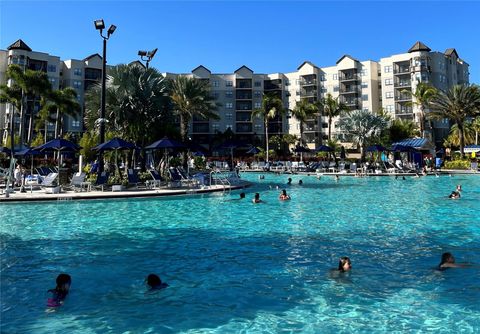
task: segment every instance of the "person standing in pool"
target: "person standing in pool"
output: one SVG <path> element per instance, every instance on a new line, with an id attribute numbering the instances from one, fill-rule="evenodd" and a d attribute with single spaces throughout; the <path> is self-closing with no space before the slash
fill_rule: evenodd
<path id="1" fill-rule="evenodd" d="M 459 263 L 457 264 L 453 255 L 449 252 L 446 252 L 442 254 L 441 261 L 438 267 L 439 270 L 444 270 L 450 268 L 454 268 L 469 267 L 470 265 L 466 263 Z"/>
<path id="2" fill-rule="evenodd" d="M 349 257 L 341 257 L 339 261 L 338 267 L 338 271 L 341 272 L 345 272 L 350 271 L 352 267 L 351 265 L 351 261 Z"/>
<path id="3" fill-rule="evenodd" d="M 146 279 L 146 282 L 148 286 L 152 289 L 161 289 L 165 288 L 169 286 L 167 283 L 162 282 L 162 281 L 158 275 L 154 274 L 149 274 Z"/>
<path id="4" fill-rule="evenodd" d="M 62 273 L 57 276 L 56 281 L 56 288 L 47 291 L 52 295 L 47 301 L 47 307 L 58 307 L 63 304 L 65 299 L 68 294 L 71 283 L 71 279 L 70 275 Z"/>
<path id="5" fill-rule="evenodd" d="M 256 203 L 260 203 L 264 202 L 260 199 L 260 195 L 259 193 L 255 193 L 254 199 L 251 201 L 256 204 Z"/>
<path id="6" fill-rule="evenodd" d="M 292 180 L 293 179 L 289 178 L 288 179 L 287 185 L 291 185 L 292 184 Z"/>
<path id="7" fill-rule="evenodd" d="M 281 195 L 280 193 L 279 199 L 283 201 L 288 200 L 290 200 L 291 199 L 289 195 L 287 193 L 285 189 L 283 189 Z"/>

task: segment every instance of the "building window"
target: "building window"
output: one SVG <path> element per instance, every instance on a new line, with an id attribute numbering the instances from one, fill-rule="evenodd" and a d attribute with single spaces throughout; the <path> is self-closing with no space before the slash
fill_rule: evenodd
<path id="1" fill-rule="evenodd" d="M 212 87 L 219 87 L 219 81 L 215 80 L 213 80 L 212 83 Z"/>
<path id="2" fill-rule="evenodd" d="M 289 86 L 290 85 L 290 81 L 287 79 L 285 82 L 285 86 Z"/>
<path id="3" fill-rule="evenodd" d="M 56 79 L 54 78 L 49 78 L 50 83 L 53 85 L 55 85 L 56 81 Z"/>
<path id="4" fill-rule="evenodd" d="M 232 120 L 233 114 L 231 112 L 227 112 L 225 115 L 225 118 L 230 120 L 231 118 Z"/>
<path id="5" fill-rule="evenodd" d="M 332 78 L 334 79 L 332 80 L 338 80 L 338 74 L 333 74 Z"/>
<path id="6" fill-rule="evenodd" d="M 362 88 L 368 88 L 368 82 L 362 82 L 361 85 Z"/>
<path id="7" fill-rule="evenodd" d="M 225 94 L 226 97 L 229 98 L 233 97 L 233 91 L 226 91 Z"/>
<path id="8" fill-rule="evenodd" d="M 226 87 L 232 87 L 233 85 L 233 81 L 226 81 Z"/>
<path id="9" fill-rule="evenodd" d="M 325 75 L 320 75 L 320 81 L 326 81 L 326 79 Z"/>
<path id="10" fill-rule="evenodd" d="M 83 75 L 82 74 L 82 69 L 80 68 L 75 68 L 74 71 L 74 75 L 79 76 Z"/>
<path id="11" fill-rule="evenodd" d="M 392 66 L 384 66 L 384 73 L 391 73 L 392 71 Z"/>
<path id="12" fill-rule="evenodd" d="M 219 123 L 214 123 L 213 122 L 212 127 L 213 132 L 219 131 Z"/>
<path id="13" fill-rule="evenodd" d="M 82 86 L 82 82 L 77 80 L 73 81 L 73 87 L 76 88 L 80 88 Z"/>
<path id="14" fill-rule="evenodd" d="M 386 105 L 385 110 L 388 112 L 393 112 L 394 108 L 394 106 L 392 105 Z"/>
<path id="15" fill-rule="evenodd" d="M 368 101 L 368 95 L 362 95 L 362 100 L 364 101 Z"/>
<path id="16" fill-rule="evenodd" d="M 233 125 L 231 124 L 227 124 L 225 128 L 227 130 L 228 129 L 232 130 L 233 129 Z"/>
<path id="17" fill-rule="evenodd" d="M 367 76 L 367 70 L 366 69 L 362 69 L 361 72 L 361 76 Z"/>
<path id="18" fill-rule="evenodd" d="M 255 124 L 254 127 L 256 131 L 258 131 L 262 129 L 262 125 L 258 124 Z"/>
<path id="19" fill-rule="evenodd" d="M 254 91 L 254 97 L 256 98 L 260 98 L 262 96 L 262 92 L 260 91 Z"/>
<path id="20" fill-rule="evenodd" d="M 385 85 L 392 85 L 393 83 L 393 79 L 385 79 Z"/>
<path id="21" fill-rule="evenodd" d="M 47 71 L 50 72 L 56 72 L 56 65 L 48 65 L 47 67 Z"/>
<path id="22" fill-rule="evenodd" d="M 215 91 L 211 93 L 213 98 L 216 99 L 220 98 L 219 97 L 219 93 Z"/>
<path id="23" fill-rule="evenodd" d="M 386 93 L 385 97 L 388 98 L 393 98 L 393 92 L 389 91 L 391 92 L 386 92 Z"/>
<path id="24" fill-rule="evenodd" d="M 260 102 L 255 102 L 254 105 L 255 110 L 256 109 L 260 109 L 262 105 L 262 103 Z"/>
<path id="25" fill-rule="evenodd" d="M 226 108 L 227 109 L 233 109 L 233 103 L 232 102 L 228 102 L 225 104 Z"/>
<path id="26" fill-rule="evenodd" d="M 261 81 L 255 81 L 254 84 L 255 87 L 261 87 Z"/>

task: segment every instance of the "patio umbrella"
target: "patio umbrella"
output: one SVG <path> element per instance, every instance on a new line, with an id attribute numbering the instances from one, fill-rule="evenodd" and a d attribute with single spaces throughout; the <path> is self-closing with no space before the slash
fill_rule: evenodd
<path id="1" fill-rule="evenodd" d="M 303 161 L 303 153 L 307 153 L 312 151 L 307 147 L 305 147 L 298 145 L 292 150 L 296 153 L 300 153 L 300 161 Z"/>
<path id="2" fill-rule="evenodd" d="M 167 160 L 168 154 L 168 149 L 176 149 L 183 148 L 187 147 L 183 143 L 169 138 L 165 136 L 161 139 L 145 147 L 146 150 L 158 150 L 163 149 L 164 151 L 164 157 L 166 162 L 168 167 L 168 158 Z"/>
<path id="3" fill-rule="evenodd" d="M 251 154 L 255 155 L 261 152 L 260 149 L 254 146 L 253 146 L 245 153 L 247 154 Z"/>
<path id="4" fill-rule="evenodd" d="M 124 140 L 120 138 L 114 138 L 104 143 L 98 145 L 91 150 L 102 151 L 110 151 L 114 150 L 115 152 L 115 164 L 119 173 L 120 177 L 122 177 L 121 176 L 118 165 L 118 151 L 120 150 L 124 150 L 135 149 L 136 145 L 133 143 Z"/>
<path id="5" fill-rule="evenodd" d="M 315 149 L 315 152 L 333 152 L 333 149 L 330 147 L 325 145 L 321 145 Z"/>
<path id="6" fill-rule="evenodd" d="M 15 152 L 16 157 L 17 156 L 22 156 L 22 157 L 30 155 L 31 157 L 31 175 L 33 175 L 33 156 L 35 155 L 39 155 L 43 154 L 39 151 L 35 149 L 31 148 L 27 148 L 17 152 Z"/>
<path id="7" fill-rule="evenodd" d="M 81 147 L 74 143 L 65 139 L 59 138 L 51 140 L 50 141 L 44 144 L 34 148 L 34 149 L 39 151 L 42 152 L 58 152 L 59 157 L 58 158 L 58 166 L 60 169 L 60 161 L 61 153 L 64 152 L 75 152 L 81 149 Z"/>
<path id="8" fill-rule="evenodd" d="M 374 144 L 376 145 L 369 146 L 366 151 L 369 152 L 383 152 L 388 150 L 383 146 L 378 144 Z"/>
<path id="9" fill-rule="evenodd" d="M 228 149 L 230 150 L 231 160 L 231 165 L 232 171 L 234 166 L 233 154 L 233 150 L 237 148 L 247 146 L 247 143 L 244 142 L 239 140 L 231 139 L 229 140 L 227 140 L 218 147 L 219 148 L 224 149 Z"/>

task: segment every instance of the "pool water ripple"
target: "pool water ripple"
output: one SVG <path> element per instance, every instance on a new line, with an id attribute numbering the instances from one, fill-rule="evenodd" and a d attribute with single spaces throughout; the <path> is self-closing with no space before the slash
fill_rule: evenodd
<path id="1" fill-rule="evenodd" d="M 480 327 L 480 275 L 479 271 L 480 233 L 478 214 L 480 207 L 480 178 L 471 176 L 395 180 L 391 178 L 341 178 L 337 183 L 332 177 L 292 176 L 294 185 L 286 186 L 286 176 L 266 175 L 265 180 L 258 180 L 258 174 L 244 175 L 256 184 L 247 191 L 247 200 L 237 201 L 239 192 L 172 198 L 0 205 L 1 317 L 1 330 L 7 332 L 38 333 L 66 332 L 71 333 L 254 333 L 323 333 L 425 331 L 448 332 L 452 331 L 477 332 Z M 64 306 L 54 313 L 45 313 L 46 290 L 52 288 L 56 275 L 64 270 L 73 276 L 72 289 Z M 458 261 L 475 263 L 477 267 L 441 272 L 433 270 L 443 251 L 453 251 Z M 150 272 L 158 273 L 171 286 L 161 291 L 147 292 L 143 279 Z M 332 270 L 344 254 L 353 260 L 353 272 L 340 276 Z M 453 201 L 445 198 L 458 182 L 464 189 L 461 200 Z M 281 188 L 286 188 L 293 200 L 286 202 L 277 201 Z M 265 203 L 254 205 L 250 199 L 259 191 Z M 303 186 L 297 185 L 299 178 L 305 182 Z"/>

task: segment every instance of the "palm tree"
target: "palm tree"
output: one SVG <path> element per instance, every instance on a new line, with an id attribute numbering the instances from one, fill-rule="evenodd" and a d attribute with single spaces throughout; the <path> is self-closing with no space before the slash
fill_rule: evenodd
<path id="1" fill-rule="evenodd" d="M 27 99 L 29 96 L 34 97 L 43 95 L 51 90 L 51 84 L 46 73 L 41 71 L 34 71 L 28 69 L 24 71 L 20 66 L 12 64 L 7 69 L 7 77 L 13 80 L 22 90 L 22 101 L 20 111 L 20 121 L 19 136 L 22 144 L 26 141 L 24 140 L 25 134 L 25 122 L 27 106 Z M 33 124 L 34 116 L 33 107 L 30 115 L 28 135 L 27 140 L 29 144 L 32 138 Z"/>
<path id="2" fill-rule="evenodd" d="M 8 85 L 2 84 L 0 87 L 0 103 L 8 103 L 12 106 L 12 111 L 10 115 L 10 141 L 11 151 L 14 152 L 15 138 L 15 117 L 16 111 L 20 110 L 22 101 L 22 90 L 18 85 L 14 84 L 10 87 Z M 1 138 L 3 139 L 3 133 Z"/>
<path id="3" fill-rule="evenodd" d="M 343 113 L 345 113 L 350 110 L 344 103 L 339 101 L 338 98 L 334 98 L 329 92 L 327 96 L 318 103 L 319 109 L 322 111 L 323 115 L 328 117 L 328 140 L 331 140 L 331 127 L 333 118 L 339 116 Z"/>
<path id="4" fill-rule="evenodd" d="M 468 121 L 466 121 L 463 126 L 463 136 L 464 134 L 465 145 L 469 145 L 474 143 L 475 141 L 475 129 L 472 122 Z M 452 145 L 458 147 L 460 146 L 460 137 L 459 132 L 460 134 L 459 128 L 457 124 L 453 124 L 450 130 L 448 137 L 448 142 Z"/>
<path id="5" fill-rule="evenodd" d="M 55 139 L 63 135 L 63 127 L 65 115 L 75 118 L 77 117 L 81 110 L 81 106 L 77 101 L 77 94 L 74 88 L 68 87 L 61 90 L 52 91 L 47 95 L 45 103 L 41 111 L 42 117 L 45 120 L 53 120 L 49 117 L 45 117 L 45 115 L 50 116 L 51 112 L 55 112 Z"/>
<path id="6" fill-rule="evenodd" d="M 303 137 L 304 128 L 304 124 L 306 120 L 311 118 L 319 112 L 318 106 L 310 102 L 306 99 L 302 99 L 299 101 L 297 101 L 295 106 L 293 110 L 291 110 L 292 115 L 299 121 L 300 139 L 300 144 L 303 145 L 305 144 Z"/>
<path id="7" fill-rule="evenodd" d="M 475 132 L 475 145 L 478 145 L 478 141 L 480 130 L 480 117 L 476 117 L 472 122 L 472 127 Z"/>
<path id="8" fill-rule="evenodd" d="M 383 115 L 376 115 L 368 111 L 362 110 L 355 110 L 340 119 L 339 124 L 340 128 L 352 137 L 354 143 L 360 146 L 361 159 L 364 160 L 366 147 L 370 138 L 380 135 L 380 133 L 388 127 L 388 121 Z"/>
<path id="9" fill-rule="evenodd" d="M 388 130 L 389 139 L 391 143 L 397 142 L 404 139 L 414 137 L 418 135 L 419 133 L 417 126 L 412 120 L 394 119 L 391 124 Z"/>
<path id="10" fill-rule="evenodd" d="M 429 104 L 431 111 L 428 116 L 434 119 L 448 119 L 452 122 L 457 125 L 458 129 L 460 151 L 463 159 L 464 155 L 465 157 L 464 150 L 465 143 L 464 128 L 466 120 L 470 117 L 474 117 L 480 110 L 480 90 L 478 86 L 474 85 L 455 85 L 446 92 L 441 91 L 432 98 Z"/>
<path id="11" fill-rule="evenodd" d="M 269 161 L 269 146 L 268 127 L 268 123 L 269 119 L 272 119 L 279 115 L 281 115 L 284 113 L 284 109 L 282 100 L 276 95 L 271 93 L 264 93 L 262 100 L 262 108 L 253 110 L 252 115 L 252 121 L 254 117 L 260 117 L 263 119 L 265 132 L 266 157 L 266 161 Z"/>
<path id="12" fill-rule="evenodd" d="M 437 93 L 437 89 L 427 83 L 422 82 L 418 82 L 417 86 L 414 93 L 409 90 L 405 90 L 401 93 L 410 94 L 414 101 L 407 104 L 411 105 L 417 105 L 420 111 L 418 117 L 419 118 L 420 132 L 422 138 L 425 138 L 425 111 L 429 106 L 431 100 Z M 433 137 L 433 129 L 431 129 L 432 135 Z M 430 128 L 432 128 L 432 124 L 430 124 Z"/>
<path id="13" fill-rule="evenodd" d="M 196 116 L 203 118 L 219 119 L 218 114 L 214 112 L 218 108 L 212 96 L 211 96 L 208 84 L 196 78 L 191 78 L 183 76 L 178 76 L 175 80 L 171 81 L 170 96 L 173 103 L 173 109 L 175 114 L 179 116 L 180 120 L 180 131 L 183 142 L 186 142 L 188 138 L 188 126 L 193 117 Z"/>

